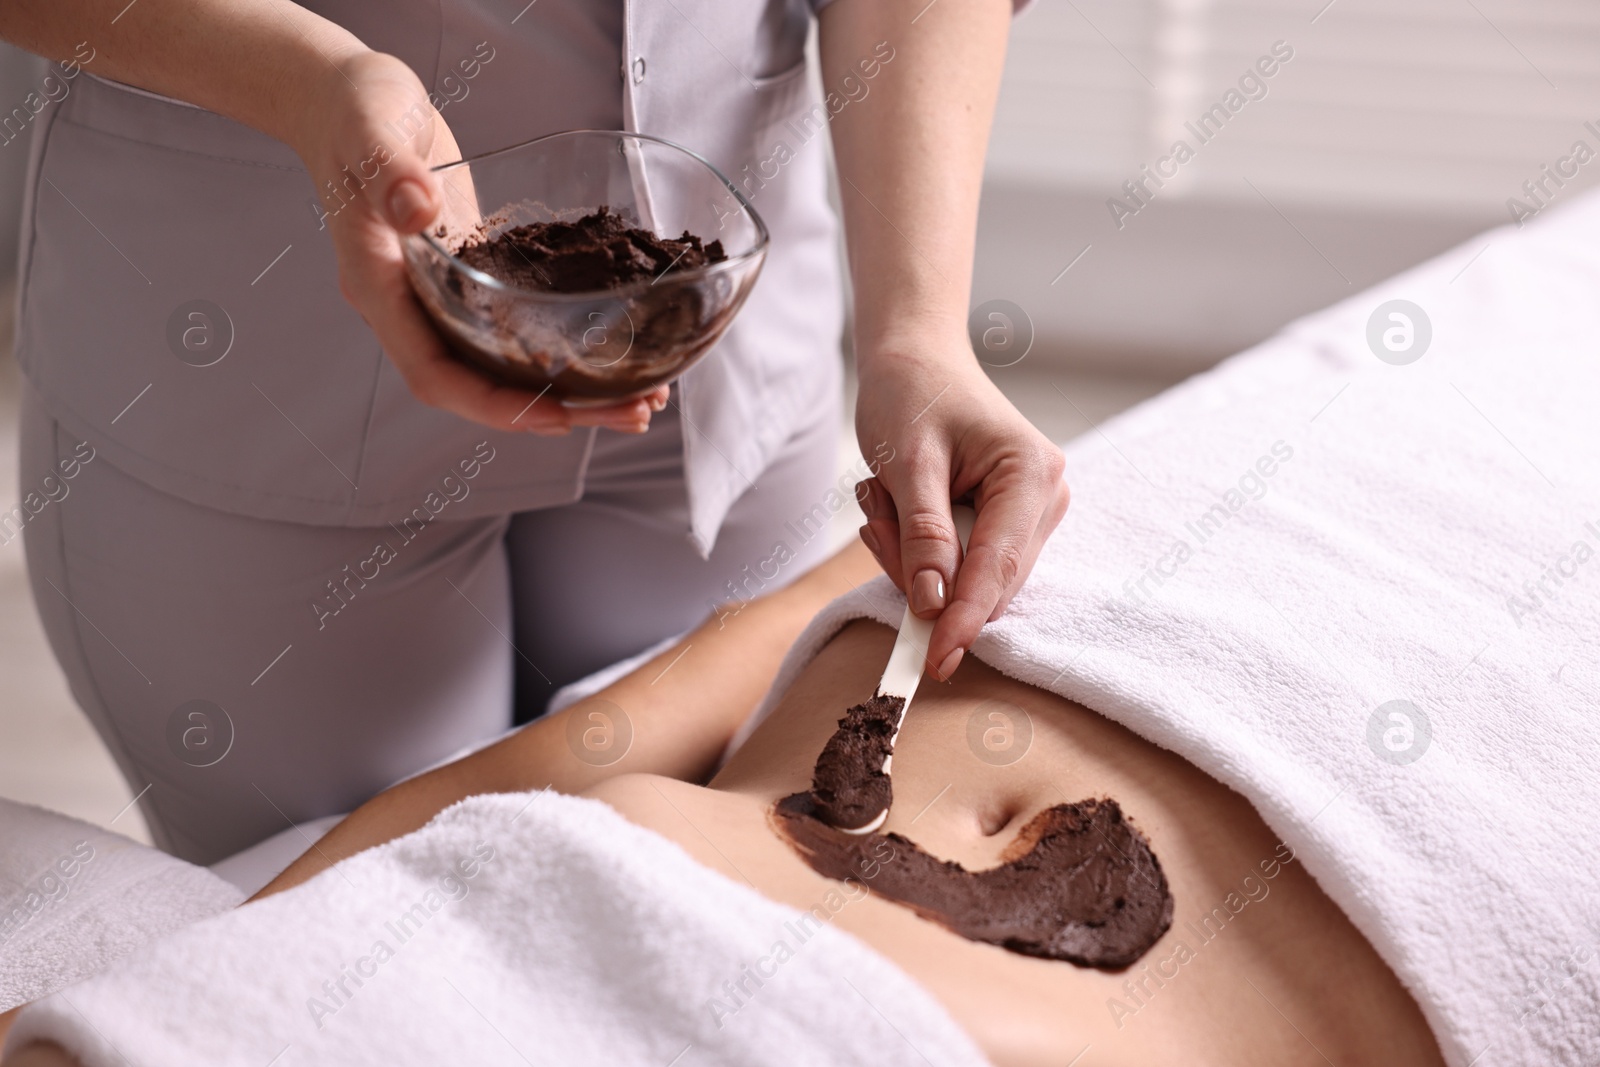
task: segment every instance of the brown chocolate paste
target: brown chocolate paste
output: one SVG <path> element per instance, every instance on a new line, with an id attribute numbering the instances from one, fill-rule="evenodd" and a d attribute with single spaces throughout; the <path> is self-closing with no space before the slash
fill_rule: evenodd
<path id="1" fill-rule="evenodd" d="M 819 756 L 815 766 L 811 796 L 816 818 L 830 826 L 851 831 L 866 826 L 889 808 L 892 802 L 891 777 L 883 771 L 885 761 L 892 751 L 892 743 L 904 701 L 901 697 L 876 695 L 868 701 L 850 708 Z"/>
<path id="2" fill-rule="evenodd" d="M 629 224 L 605 205 L 574 222 L 549 221 L 515 226 L 489 239 L 472 237 L 455 254 L 461 261 L 497 279 L 517 287 L 562 292 L 577 292 L 615 288 L 643 279 L 654 279 L 668 273 L 700 267 L 727 259 L 720 241 L 704 245 L 699 237 L 685 231 L 679 239 L 664 238 Z"/>
<path id="3" fill-rule="evenodd" d="M 492 351 L 441 321 L 443 340 L 457 356 L 501 383 L 540 392 L 548 387 L 555 399 L 617 400 L 639 395 L 700 359 L 719 338 L 736 313 L 736 286 L 753 284 L 753 273 L 741 283 L 730 276 L 715 275 L 675 280 L 674 275 L 728 260 L 720 240 L 706 243 L 688 231 L 673 240 L 630 225 L 606 205 L 574 222 L 543 222 L 519 225 L 488 237 L 497 220 L 492 217 L 453 253 L 460 261 L 519 290 L 599 294 L 593 302 L 567 310 L 578 322 L 569 332 L 583 335 L 575 360 L 556 354 L 580 344 L 569 337 L 552 351 L 527 322 L 545 315 L 511 293 L 494 290 L 455 270 L 443 275 L 443 284 L 476 321 L 492 323 L 502 342 Z M 606 323 L 606 329 L 586 329 L 597 323 Z"/>
<path id="4" fill-rule="evenodd" d="M 772 812 L 775 825 L 817 873 L 838 880 L 852 879 L 965 937 L 998 945 L 1016 953 L 1111 970 L 1128 967 L 1153 946 L 1171 925 L 1174 904 L 1163 870 L 1144 836 L 1127 820 L 1115 799 L 1092 799 L 1057 805 L 1030 819 L 1004 852 L 1000 866 L 976 872 L 936 857 L 899 833 L 848 834 L 837 828 L 866 826 L 891 799 L 889 778 L 880 771 L 902 703 L 896 698 L 877 697 L 848 711 L 817 761 L 812 790 L 780 799 Z"/>

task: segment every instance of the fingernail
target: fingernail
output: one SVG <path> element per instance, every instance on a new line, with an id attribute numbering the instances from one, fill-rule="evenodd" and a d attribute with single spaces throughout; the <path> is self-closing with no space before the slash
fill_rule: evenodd
<path id="1" fill-rule="evenodd" d="M 948 681 L 964 657 L 964 649 L 957 647 L 948 654 L 937 669 L 936 673 L 939 681 Z"/>
<path id="2" fill-rule="evenodd" d="M 873 513 L 877 516 L 889 518 L 892 514 L 892 499 L 881 481 L 874 479 L 869 482 L 869 489 L 871 497 Z"/>
<path id="3" fill-rule="evenodd" d="M 647 428 L 650 420 L 650 411 L 647 404 L 635 408 L 625 409 L 601 416 L 598 421 L 600 425 L 621 431 L 631 431 L 641 427 Z"/>
<path id="4" fill-rule="evenodd" d="M 910 602 L 914 615 L 925 616 L 942 611 L 945 605 L 945 589 L 942 577 L 936 570 L 924 569 L 916 574 L 912 583 Z"/>
<path id="5" fill-rule="evenodd" d="M 866 480 L 856 483 L 855 494 L 858 504 L 865 515 L 869 520 L 877 518 L 877 502 L 872 490 L 872 484 Z"/>
<path id="6" fill-rule="evenodd" d="M 872 529 L 870 525 L 863 525 L 860 529 L 859 534 L 861 539 L 868 549 L 872 552 L 874 556 L 881 556 L 881 549 L 879 539 Z"/>
<path id="7" fill-rule="evenodd" d="M 426 213 L 430 205 L 430 200 L 426 192 L 419 183 L 409 180 L 403 180 L 396 183 L 389 195 L 387 203 L 391 224 L 402 228 L 421 224 L 425 220 L 417 217 Z"/>

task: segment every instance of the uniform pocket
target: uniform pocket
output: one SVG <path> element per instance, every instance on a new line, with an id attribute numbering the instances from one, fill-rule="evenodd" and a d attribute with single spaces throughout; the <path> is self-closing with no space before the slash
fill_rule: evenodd
<path id="1" fill-rule="evenodd" d="M 818 108 L 810 108 L 811 100 L 807 61 L 803 61 L 775 75 L 755 80 L 755 105 L 749 146 L 751 170 L 765 180 L 787 165 L 787 156 L 798 151 L 826 126 L 825 114 Z"/>
<path id="2" fill-rule="evenodd" d="M 808 67 L 808 61 L 803 57 L 799 62 L 794 64 L 790 67 L 774 74 L 752 78 L 751 81 L 758 92 L 780 87 L 789 81 L 803 76 Z"/>
<path id="3" fill-rule="evenodd" d="M 85 72 L 93 81 L 103 86 L 144 98 L 156 100 L 168 104 L 198 110 L 204 110 L 197 105 L 103 77 L 90 72 Z"/>
<path id="4" fill-rule="evenodd" d="M 212 112 L 104 81 L 81 79 L 42 134 L 25 219 L 26 260 L 18 335 L 18 358 L 55 416 L 129 474 L 198 504 L 305 521 L 334 521 L 353 496 L 380 353 L 373 336 L 339 294 L 333 248 L 315 213 L 312 182 L 288 146 Z"/>
<path id="5" fill-rule="evenodd" d="M 123 139 L 226 160 L 303 171 L 299 158 L 286 144 L 224 116 L 189 103 L 84 72 L 89 76 L 79 81 L 77 90 L 61 104 L 61 121 Z"/>

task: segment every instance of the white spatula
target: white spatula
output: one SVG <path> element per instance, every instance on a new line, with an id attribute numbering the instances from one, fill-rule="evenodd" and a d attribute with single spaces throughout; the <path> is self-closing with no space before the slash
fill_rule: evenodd
<path id="1" fill-rule="evenodd" d="M 892 750 L 925 670 L 928 646 L 935 623 L 915 616 L 908 602 L 886 667 L 876 691 L 877 696 L 898 697 L 903 700 L 891 745 L 891 752 L 885 758 L 882 770 L 885 775 L 890 773 Z M 976 511 L 965 505 L 952 505 L 952 517 L 964 554 L 976 520 Z M 860 835 L 876 831 L 886 820 L 888 813 L 887 808 L 865 826 L 843 832 Z"/>

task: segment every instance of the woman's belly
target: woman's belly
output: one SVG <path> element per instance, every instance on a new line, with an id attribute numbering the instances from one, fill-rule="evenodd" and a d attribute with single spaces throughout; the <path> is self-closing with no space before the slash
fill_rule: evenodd
<path id="1" fill-rule="evenodd" d="M 970 658 L 948 686 L 924 681 L 899 738 L 893 761 L 894 804 L 884 828 L 972 871 L 997 866 L 1022 826 L 1046 808 L 1091 798 L 1111 797 L 1151 843 L 1176 901 L 1172 926 L 1137 963 L 1117 973 L 1026 957 L 992 945 L 969 941 L 874 892 L 871 877 L 845 884 L 816 874 L 777 832 L 771 814 L 775 801 L 810 787 L 814 762 L 847 706 L 870 697 L 894 637 L 885 627 L 863 621 L 849 626 L 812 662 L 780 705 L 707 788 L 651 776 L 622 776 L 589 791 L 629 818 L 674 840 L 703 863 L 862 938 L 921 981 L 999 1064 L 1146 1064 L 1168 1060 L 1196 1064 L 1439 1063 L 1437 1049 L 1414 1002 L 1367 943 L 1242 798 L 1180 759 L 1077 705 L 1004 677 Z"/>

